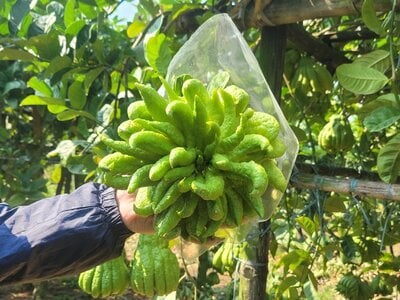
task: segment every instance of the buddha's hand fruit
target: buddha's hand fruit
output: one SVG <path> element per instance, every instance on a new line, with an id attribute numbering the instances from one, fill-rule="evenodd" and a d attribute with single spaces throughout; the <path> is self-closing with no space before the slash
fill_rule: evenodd
<path id="1" fill-rule="evenodd" d="M 130 193 L 138 192 L 140 200 L 134 207 L 136 213 L 143 216 L 155 214 L 155 231 L 161 237 L 174 237 L 178 234 L 186 238 L 202 241 L 212 236 L 222 226 L 237 227 L 246 219 L 256 216 L 262 218 L 266 215 L 263 197 L 268 188 L 282 192 L 286 189 L 287 181 L 281 170 L 277 159 L 285 154 L 286 148 L 284 141 L 280 135 L 280 124 L 274 116 L 265 112 L 255 111 L 249 107 L 250 97 L 246 91 L 234 85 L 215 88 L 209 91 L 201 81 L 186 76 L 180 77 L 181 83 L 170 86 L 162 79 L 168 98 L 161 97 L 156 90 L 146 85 L 136 84 L 143 100 L 134 102 L 128 106 L 128 119 L 118 126 L 119 141 L 106 136 L 102 137 L 102 142 L 114 152 L 104 157 L 99 165 L 104 183 L 119 189 L 126 189 Z"/>
<path id="2" fill-rule="evenodd" d="M 131 275 L 130 280 L 132 289 L 137 293 L 150 297 L 166 295 L 176 290 L 178 286 L 180 274 L 179 264 L 176 256 L 168 246 L 167 240 L 160 238 L 156 235 L 140 235 L 138 242 L 131 264 Z"/>
<path id="3" fill-rule="evenodd" d="M 335 153 L 345 152 L 349 150 L 353 147 L 355 141 L 353 133 L 349 123 L 344 116 L 340 115 L 333 115 L 325 125 L 320 132 L 318 138 L 318 142 L 321 148 L 330 153 L 337 154 Z"/>
<path id="4" fill-rule="evenodd" d="M 102 264 L 83 272 L 79 274 L 78 283 L 79 287 L 85 292 L 91 295 L 92 297 L 97 298 L 107 297 L 113 295 L 120 295 L 126 290 L 129 285 L 129 272 L 124 260 L 123 255 Z"/>

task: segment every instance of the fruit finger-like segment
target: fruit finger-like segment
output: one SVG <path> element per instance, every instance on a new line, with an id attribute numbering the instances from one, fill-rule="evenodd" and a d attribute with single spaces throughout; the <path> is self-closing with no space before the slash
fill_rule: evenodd
<path id="1" fill-rule="evenodd" d="M 206 227 L 208 220 L 207 206 L 205 202 L 203 201 L 202 201 L 198 203 L 198 210 L 197 215 L 198 213 L 198 218 L 196 224 L 195 231 L 196 237 L 200 238 L 207 228 Z"/>
<path id="2" fill-rule="evenodd" d="M 141 101 L 137 101 L 130 103 L 127 109 L 128 118 L 131 120 L 133 120 L 139 118 L 143 119 L 152 120 L 152 116 L 148 110 L 144 101 L 142 99 Z"/>
<path id="3" fill-rule="evenodd" d="M 108 172 L 104 172 L 102 182 L 108 186 L 112 187 L 116 189 L 126 190 L 128 187 L 131 176 L 127 176 L 117 175 L 113 173 Z"/>
<path id="4" fill-rule="evenodd" d="M 174 148 L 175 146 L 169 139 L 162 134 L 156 132 L 150 131 L 143 131 L 135 133 L 131 136 L 129 140 L 129 144 L 133 150 L 140 150 L 157 155 L 159 157 L 164 155 L 169 154 L 170 150 Z"/>
<path id="5" fill-rule="evenodd" d="M 135 121 L 136 121 L 136 119 L 134 120 L 127 120 L 123 122 L 118 126 L 117 131 L 120 138 L 127 142 L 128 142 L 130 137 L 132 134 L 140 131 L 143 130 L 143 127 Z"/>
<path id="6" fill-rule="evenodd" d="M 123 256 L 118 257 L 118 258 L 113 260 L 112 275 L 113 289 L 113 294 L 121 294 L 126 290 L 129 285 L 129 273 L 128 268 L 125 263 Z"/>
<path id="7" fill-rule="evenodd" d="M 283 193 L 286 189 L 287 185 L 287 183 L 286 179 L 281 171 L 276 164 L 276 160 L 268 159 L 263 162 L 263 165 L 268 175 L 269 181 L 272 186 Z"/>
<path id="8" fill-rule="evenodd" d="M 207 201 L 207 205 L 208 217 L 212 220 L 216 221 L 220 220 L 226 216 L 226 211 L 224 210 L 223 199 L 224 197 L 222 196 L 220 197 L 214 201 Z"/>
<path id="9" fill-rule="evenodd" d="M 136 195 L 133 207 L 134 212 L 139 215 L 145 217 L 155 214 L 154 213 L 152 205 L 152 195 L 154 191 L 155 187 L 151 186 L 147 186 L 145 187 L 139 188 Z"/>
<path id="10" fill-rule="evenodd" d="M 277 158 L 282 156 L 286 151 L 286 146 L 284 142 L 281 139 L 277 138 L 276 139 L 271 141 L 272 150 L 268 152 L 266 156 L 269 158 Z"/>
<path id="11" fill-rule="evenodd" d="M 194 107 L 195 99 L 197 97 L 204 103 L 208 102 L 209 97 L 207 89 L 201 81 L 196 79 L 188 79 L 183 83 L 182 88 L 182 93 L 185 98 L 191 106 L 192 107 Z"/>
<path id="12" fill-rule="evenodd" d="M 116 174 L 131 174 L 137 170 L 143 163 L 141 160 L 133 156 L 123 154 L 119 152 L 115 152 L 110 154 L 109 154 L 102 158 L 98 166 L 101 170 Z"/>
<path id="13" fill-rule="evenodd" d="M 161 76 L 157 77 L 159 78 L 164 88 L 166 93 L 167 93 L 168 99 L 170 102 L 174 100 L 178 100 L 182 98 L 176 93 L 171 85 Z"/>
<path id="14" fill-rule="evenodd" d="M 180 272 L 178 260 L 175 254 L 168 248 L 161 250 L 163 251 L 162 256 L 165 258 L 164 265 L 167 271 L 169 272 L 165 272 L 166 276 L 165 280 L 166 282 L 166 294 L 168 294 L 176 290 L 178 286 L 179 282 Z"/>
<path id="15" fill-rule="evenodd" d="M 150 170 L 149 174 L 149 178 L 154 181 L 158 181 L 161 180 L 166 173 L 167 171 L 171 169 L 171 164 L 170 166 L 169 157 L 171 155 L 165 155 L 153 164 Z"/>
<path id="16" fill-rule="evenodd" d="M 228 157 L 218 154 L 214 155 L 212 163 L 214 167 L 224 171 L 228 171 L 239 176 L 241 176 L 249 180 L 250 184 L 249 200 L 251 204 L 254 208 L 259 216 L 263 217 L 265 214 L 263 203 L 261 196 L 264 194 L 266 189 L 268 185 L 268 176 L 263 166 L 252 161 L 238 163 L 229 161 Z"/>
<path id="17" fill-rule="evenodd" d="M 154 184 L 155 183 L 150 180 L 149 175 L 150 170 L 153 165 L 152 164 L 148 164 L 141 167 L 134 172 L 130 179 L 129 184 L 127 189 L 128 193 L 132 193 L 136 191 L 139 187 L 142 187 Z"/>
<path id="18" fill-rule="evenodd" d="M 195 96 L 194 103 L 194 110 L 195 114 L 194 121 L 194 127 L 196 130 L 196 139 L 195 141 L 198 148 L 203 149 L 205 145 L 205 141 L 208 130 L 207 119 L 208 121 L 207 111 L 203 101 L 197 96 Z"/>
<path id="19" fill-rule="evenodd" d="M 157 214 L 163 211 L 170 206 L 178 199 L 181 194 L 178 188 L 178 181 L 175 181 L 168 189 L 163 196 L 154 209 L 155 214 Z"/>
<path id="20" fill-rule="evenodd" d="M 196 154 L 196 149 L 192 148 L 187 149 L 183 147 L 175 147 L 170 151 L 169 158 L 169 163 L 172 168 L 180 167 L 185 166 L 192 164 L 195 160 L 197 155 Z"/>
<path id="21" fill-rule="evenodd" d="M 177 202 L 176 202 L 167 210 L 165 210 L 156 216 L 155 225 L 155 230 L 157 234 L 161 237 L 164 237 L 166 234 L 177 226 L 181 219 L 177 213 L 176 210 Z"/>
<path id="22" fill-rule="evenodd" d="M 171 82 L 171 84 L 174 91 L 178 96 L 182 96 L 182 87 L 184 83 L 185 82 L 193 77 L 188 74 L 181 74 L 183 75 L 173 76 Z"/>
<path id="23" fill-rule="evenodd" d="M 179 179 L 187 177 L 191 175 L 195 170 L 195 165 L 193 164 L 187 166 L 174 168 L 167 171 L 163 178 L 165 180 L 169 182 L 173 182 L 178 180 Z"/>
<path id="24" fill-rule="evenodd" d="M 218 89 L 218 95 L 219 97 L 221 102 L 223 102 L 224 106 L 224 113 L 225 113 L 223 122 L 221 126 L 221 138 L 225 138 L 229 136 L 234 133 L 236 128 L 237 128 L 239 122 L 239 118 L 236 115 L 236 110 L 233 97 L 228 93 L 222 89 Z"/>
<path id="25" fill-rule="evenodd" d="M 272 151 L 272 147 L 268 139 L 261 135 L 257 134 L 249 134 L 244 136 L 243 140 L 239 144 L 239 145 L 232 150 L 233 151 L 229 153 L 229 157 L 235 160 L 244 161 L 242 160 L 247 160 L 246 157 L 251 156 L 252 153 L 259 152 L 264 152 Z"/>
<path id="26" fill-rule="evenodd" d="M 215 122 L 219 125 L 223 124 L 224 118 L 224 105 L 220 98 L 218 94 L 218 89 L 214 89 L 212 92 L 211 97 L 209 100 L 209 103 L 207 107 L 208 110 L 209 120 Z"/>
<path id="27" fill-rule="evenodd" d="M 153 210 L 155 210 L 155 209 L 158 205 L 169 188 L 171 187 L 172 183 L 165 180 L 160 180 L 155 187 L 152 197 L 152 202 Z"/>
<path id="28" fill-rule="evenodd" d="M 203 200 L 197 195 L 193 193 L 187 193 L 183 195 L 182 196 L 183 200 L 177 208 L 176 212 L 180 218 L 187 218 L 191 216 L 194 212 L 197 206 L 199 201 Z"/>
<path id="29" fill-rule="evenodd" d="M 253 115 L 247 122 L 245 129 L 245 134 L 250 134 L 254 133 L 263 135 L 265 137 L 270 141 L 276 139 L 279 133 L 280 127 L 279 123 L 275 117 L 267 113 L 256 111 Z"/>
<path id="30" fill-rule="evenodd" d="M 145 295 L 150 297 L 154 296 L 154 278 L 155 276 L 154 261 L 151 256 L 147 254 L 142 256 L 143 263 L 142 261 L 142 266 L 144 281 L 144 293 Z M 153 250 L 149 247 L 147 247 L 147 252 Z"/>
<path id="31" fill-rule="evenodd" d="M 168 102 L 160 95 L 158 93 L 156 90 L 149 86 L 141 84 L 135 84 L 138 89 L 142 97 L 147 109 L 151 115 L 154 120 L 161 121 L 168 121 L 170 120 L 165 111 Z"/>
<path id="32" fill-rule="evenodd" d="M 223 273 L 223 267 L 222 260 L 223 244 L 217 249 L 217 250 L 214 254 L 213 258 L 212 259 L 212 264 L 213 266 L 218 272 Z"/>
<path id="33" fill-rule="evenodd" d="M 114 150 L 123 154 L 124 154 L 136 157 L 139 159 L 143 160 L 145 162 L 154 162 L 160 156 L 154 153 L 148 152 L 147 152 L 141 149 L 133 149 L 127 142 L 114 140 L 104 135 L 101 136 L 101 141 L 107 146 Z"/>
<path id="34" fill-rule="evenodd" d="M 162 236 L 166 240 L 171 240 L 176 238 L 180 236 L 181 234 L 181 227 L 179 223 L 177 226 Z"/>
<path id="35" fill-rule="evenodd" d="M 204 152 L 204 156 L 206 159 L 210 159 L 216 148 L 218 147 L 220 138 L 220 128 L 219 126 L 216 122 L 210 121 L 208 123 L 207 121 L 208 130 L 207 134 L 204 140 L 204 146 L 205 144 Z"/>
<path id="36" fill-rule="evenodd" d="M 184 137 L 180 130 L 172 124 L 168 122 L 153 121 L 141 119 L 137 119 L 133 121 L 134 123 L 138 124 L 137 127 L 141 127 L 144 129 L 151 131 L 155 131 L 159 133 L 161 133 L 171 140 L 174 144 L 179 145 L 184 145 L 185 141 Z"/>
<path id="37" fill-rule="evenodd" d="M 85 292 L 89 294 L 91 294 L 93 278 L 95 273 L 95 268 L 93 268 L 81 273 L 80 272 L 78 283 L 79 283 L 79 287 Z"/>
<path id="38" fill-rule="evenodd" d="M 224 272 L 225 271 L 231 272 L 231 267 L 233 252 L 233 245 L 231 241 L 228 241 L 224 243 L 223 247 L 222 258 L 221 257 L 224 268 Z"/>
<path id="39" fill-rule="evenodd" d="M 218 152 L 224 153 L 229 151 L 233 149 L 234 147 L 238 146 L 240 142 L 241 142 L 245 135 L 245 129 L 246 123 L 251 116 L 252 116 L 254 112 L 251 108 L 247 108 L 246 111 L 241 114 L 240 115 L 240 119 L 239 124 L 234 133 L 228 137 L 224 138 L 226 139 L 221 140 L 218 146 Z"/>
<path id="40" fill-rule="evenodd" d="M 183 134 L 186 142 L 186 146 L 190 147 L 194 146 L 194 138 L 193 134 L 194 130 L 194 118 L 192 110 L 189 104 L 182 101 L 176 100 L 169 103 L 166 108 L 166 112 L 171 121 Z"/>
<path id="41" fill-rule="evenodd" d="M 158 248 L 153 248 L 152 250 L 154 259 L 155 277 L 154 285 L 156 292 L 157 296 L 161 296 L 166 294 L 166 278 L 168 275 L 168 266 L 165 266 L 164 263 L 163 259 L 160 254 Z"/>
<path id="42" fill-rule="evenodd" d="M 198 195 L 205 200 L 215 200 L 219 198 L 223 194 L 224 188 L 224 180 L 222 176 L 218 174 L 215 171 L 208 169 L 205 173 L 204 177 L 200 174 L 196 176 L 191 185 L 192 191 Z"/>
<path id="43" fill-rule="evenodd" d="M 112 267 L 109 267 L 111 263 L 112 262 L 108 262 L 107 265 L 102 266 L 103 268 L 101 283 L 101 297 L 105 297 L 109 296 L 112 292 L 113 288 L 112 279 Z"/>
<path id="44" fill-rule="evenodd" d="M 199 201 L 197 207 L 195 211 L 191 217 L 187 219 L 186 228 L 187 233 L 192 237 L 200 241 L 201 237 L 201 235 L 205 232 L 206 228 L 206 225 L 208 221 L 207 204 L 203 201 Z"/>
<path id="45" fill-rule="evenodd" d="M 228 185 L 225 189 L 225 193 L 229 203 L 228 210 L 228 214 L 231 215 L 234 222 L 236 226 L 238 226 L 242 223 L 243 215 L 243 200 L 241 196 L 234 189 L 229 186 Z"/>
<path id="46" fill-rule="evenodd" d="M 231 85 L 227 87 L 226 86 L 225 91 L 232 95 L 234 99 L 236 108 L 236 114 L 238 115 L 244 111 L 247 107 L 249 103 L 250 99 L 250 97 L 248 93 L 244 90 L 235 85 Z"/>
<path id="47" fill-rule="evenodd" d="M 130 147 L 128 143 L 124 141 L 120 141 L 114 140 L 104 134 L 100 136 L 101 143 L 102 141 L 106 146 L 111 148 L 112 150 L 123 153 L 123 154 L 133 156 L 137 156 L 134 154 L 136 154 L 134 150 Z"/>
<path id="48" fill-rule="evenodd" d="M 143 295 L 144 293 L 144 279 L 141 264 L 143 263 L 142 261 L 142 257 L 140 249 L 139 250 L 140 243 L 138 243 L 138 246 L 135 251 L 134 254 L 131 264 L 131 276 L 130 280 L 132 289 L 136 292 Z"/>
<path id="49" fill-rule="evenodd" d="M 100 266 L 96 266 L 94 272 L 92 283 L 91 295 L 95 298 L 97 298 L 101 296 L 102 282 L 102 269 Z"/>
<path id="50" fill-rule="evenodd" d="M 196 177 L 193 173 L 192 175 L 183 178 L 179 181 L 178 186 L 180 192 L 183 193 L 189 192 L 191 189 L 191 184 L 195 178 Z"/>
<path id="51" fill-rule="evenodd" d="M 219 220 L 209 220 L 206 225 L 206 229 L 203 233 L 201 237 L 201 238 L 205 240 L 206 239 L 209 237 L 213 236 L 215 233 L 225 221 L 225 218 L 223 218 Z"/>

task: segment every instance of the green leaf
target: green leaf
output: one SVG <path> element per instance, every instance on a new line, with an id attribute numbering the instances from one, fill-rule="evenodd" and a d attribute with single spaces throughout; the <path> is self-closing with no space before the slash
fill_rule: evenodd
<path id="1" fill-rule="evenodd" d="M 42 58 L 46 60 L 51 60 L 56 57 L 60 55 L 61 47 L 59 43 L 59 39 L 58 35 L 54 32 L 52 33 L 35 36 L 29 39 L 28 41 L 29 45 L 34 47 L 33 48 L 37 50 L 35 52 Z"/>
<path id="2" fill-rule="evenodd" d="M 36 95 L 30 95 L 25 98 L 24 98 L 20 104 L 20 106 L 37 105 L 65 105 L 65 101 L 62 99 L 55 98 L 49 97 L 44 97 Z"/>
<path id="3" fill-rule="evenodd" d="M 324 211 L 332 213 L 340 212 L 344 212 L 346 211 L 346 207 L 343 201 L 344 200 L 342 197 L 338 196 L 331 196 L 327 198 L 324 203 Z"/>
<path id="4" fill-rule="evenodd" d="M 378 34 L 379 36 L 382 32 L 382 27 L 381 22 L 378 18 L 375 11 L 374 4 L 374 0 L 364 0 L 363 5 L 362 3 L 361 13 L 362 19 L 366 26 L 372 31 Z"/>
<path id="5" fill-rule="evenodd" d="M 3 95 L 7 94 L 10 91 L 16 89 L 24 89 L 26 87 L 24 82 L 21 80 L 17 80 L 13 81 L 10 81 L 5 84 L 3 92 Z"/>
<path id="6" fill-rule="evenodd" d="M 72 59 L 67 56 L 58 56 L 51 60 L 51 61 L 48 67 L 45 71 L 44 75 L 47 77 L 48 77 L 56 73 L 61 70 L 68 68 L 72 65 Z"/>
<path id="7" fill-rule="evenodd" d="M 363 66 L 372 68 L 384 73 L 387 71 L 390 66 L 390 52 L 385 50 L 379 49 L 374 51 L 373 51 L 363 55 L 360 57 L 354 60 L 353 64 L 358 64 Z"/>
<path id="8" fill-rule="evenodd" d="M 357 64 L 342 64 L 336 69 L 336 74 L 341 85 L 346 89 L 356 94 L 367 95 L 375 93 L 382 89 L 387 83 L 389 79 L 382 73 L 372 68 Z"/>
<path id="9" fill-rule="evenodd" d="M 36 91 L 39 92 L 38 96 L 52 97 L 52 91 L 50 87 L 43 81 L 34 76 L 35 77 L 31 77 L 27 83 L 28 86 L 32 88 Z"/>
<path id="10" fill-rule="evenodd" d="M 85 76 L 84 85 L 86 95 L 88 93 L 91 86 L 97 77 L 101 75 L 105 68 L 103 67 L 98 67 L 88 72 Z"/>
<path id="11" fill-rule="evenodd" d="M 145 56 L 146 60 L 152 68 L 153 67 L 156 71 L 165 74 L 171 59 L 172 59 L 172 53 L 169 47 L 169 42 L 164 34 L 160 33 L 153 36 L 148 39 L 145 44 Z"/>
<path id="12" fill-rule="evenodd" d="M 8 25 L 9 23 L 9 29 L 11 34 L 16 34 L 20 28 L 20 26 L 24 18 L 29 11 L 30 9 L 30 0 L 17 0 L 10 11 L 9 20 Z"/>
<path id="13" fill-rule="evenodd" d="M 79 11 L 81 11 L 87 18 L 91 19 L 95 19 L 98 15 L 97 11 L 96 6 L 95 4 L 88 3 L 84 3 L 88 1 L 80 0 L 78 1 L 78 5 Z"/>
<path id="14" fill-rule="evenodd" d="M 127 36 L 130 38 L 134 38 L 138 36 L 142 32 L 146 25 L 144 22 L 138 19 L 137 19 L 127 27 Z"/>
<path id="15" fill-rule="evenodd" d="M 392 183 L 396 181 L 399 175 L 400 171 L 400 134 L 397 134 L 385 145 L 380 150 L 377 159 L 377 167 L 378 173 L 380 177 L 383 181 L 388 183 Z"/>
<path id="16" fill-rule="evenodd" d="M 54 105 L 51 104 L 47 105 L 47 107 L 48 111 L 54 114 L 57 114 L 70 108 L 66 107 L 68 106 L 62 105 Z"/>
<path id="17" fill-rule="evenodd" d="M 87 23 L 83 20 L 78 20 L 73 22 L 67 27 L 67 28 L 65 32 L 66 35 L 70 36 L 69 38 L 71 39 L 77 35 L 82 29 L 86 24 Z"/>
<path id="18" fill-rule="evenodd" d="M 400 119 L 400 110 L 387 107 L 383 106 L 385 107 L 380 107 L 374 110 L 365 118 L 363 123 L 366 128 L 370 131 L 373 132 L 377 132 L 382 130 L 390 126 Z"/>
<path id="19" fill-rule="evenodd" d="M 290 287 L 296 285 L 299 281 L 297 277 L 295 276 L 286 276 L 280 283 L 278 287 L 280 292 L 282 293 L 288 289 Z"/>
<path id="20" fill-rule="evenodd" d="M 85 111 L 81 111 L 70 109 L 66 110 L 63 111 L 56 116 L 59 121 L 66 121 L 74 119 L 80 116 L 85 117 L 92 120 L 95 120 L 95 118 L 89 113 Z"/>
<path id="21" fill-rule="evenodd" d="M 80 110 L 81 109 L 85 106 L 86 102 L 86 97 L 82 82 L 76 81 L 75 81 L 69 86 L 68 91 L 68 97 L 70 101 L 72 108 Z"/>
<path id="22" fill-rule="evenodd" d="M 296 218 L 297 223 L 298 223 L 305 232 L 310 236 L 312 236 L 315 231 L 315 225 L 313 221 L 309 218 L 306 216 L 301 216 Z"/>
<path id="23" fill-rule="evenodd" d="M 83 140 L 63 140 L 57 145 L 56 149 L 55 149 L 47 154 L 47 157 L 54 157 L 59 156 L 61 160 L 62 165 L 65 166 L 69 157 L 70 157 L 75 154 L 77 146 L 78 147 L 86 148 L 89 144 L 87 141 Z"/>
<path id="24" fill-rule="evenodd" d="M 68 158 L 67 164 L 67 168 L 72 174 L 85 175 L 89 173 L 90 171 L 95 170 L 97 166 L 94 162 L 92 157 L 93 156 L 89 154 L 87 155 L 73 155 Z"/>
<path id="25" fill-rule="evenodd" d="M 282 257 L 280 261 L 279 260 L 278 265 L 284 265 L 286 270 L 287 269 L 294 270 L 299 266 L 304 263 L 308 263 L 310 260 L 310 256 L 309 252 L 306 251 L 301 249 L 295 249 L 297 250 L 293 250 Z"/>
<path id="26" fill-rule="evenodd" d="M 304 284 L 303 289 L 304 294 L 307 300 L 311 300 L 318 299 L 317 289 L 319 284 L 318 285 L 318 280 L 316 279 L 314 274 L 312 272 L 308 272 L 309 280 Z"/>
<path id="27" fill-rule="evenodd" d="M 64 17 L 64 23 L 66 28 L 67 28 L 76 20 L 75 7 L 75 0 L 68 0 L 65 6 Z"/>
<path id="28" fill-rule="evenodd" d="M 99 39 L 95 39 L 97 40 L 92 44 L 93 46 L 93 51 L 96 57 L 99 61 L 99 62 L 104 63 L 106 62 L 104 52 L 104 45 L 103 40 Z"/>
<path id="29" fill-rule="evenodd" d="M 32 61 L 36 60 L 36 56 L 35 56 L 30 53 L 23 50 L 15 49 L 11 49 L 7 48 L 0 51 L 0 60 L 11 60 L 28 61 Z"/>

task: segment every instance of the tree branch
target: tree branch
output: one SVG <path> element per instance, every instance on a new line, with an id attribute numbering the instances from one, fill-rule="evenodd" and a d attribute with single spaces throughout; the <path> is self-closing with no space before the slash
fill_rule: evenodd
<path id="1" fill-rule="evenodd" d="M 329 17 L 334 17 L 348 15 L 360 15 L 363 0 L 320 0 L 316 1 L 308 0 L 299 0 L 295 1 L 291 0 L 273 0 L 271 4 L 266 7 L 263 13 L 268 22 L 277 25 L 290 24 L 299 22 L 304 20 Z M 271 25 L 266 22 L 260 22 L 260 18 L 254 18 L 254 8 L 250 8 L 245 14 L 245 22 L 247 27 L 261 27 Z M 388 0 L 375 0 L 374 3 L 376 12 L 386 12 L 392 9 L 392 1 Z M 257 24 L 253 24 L 251 20 L 258 20 Z M 397 4 L 397 8 L 400 8 L 400 3 L 398 0 Z"/>
<path id="2" fill-rule="evenodd" d="M 336 49 L 331 47 L 319 39 L 313 36 L 305 30 L 303 26 L 299 24 L 292 24 L 287 26 L 288 28 L 287 33 L 289 41 L 293 43 L 298 50 L 304 51 L 313 56 L 322 63 L 327 65 L 329 70 L 332 72 L 336 69 L 336 67 L 344 63 L 348 63 L 349 61 L 344 55 L 343 53 Z"/>
<path id="3" fill-rule="evenodd" d="M 341 178 L 330 176 L 325 176 L 303 173 L 298 173 L 291 177 L 290 184 L 292 187 L 304 189 L 316 189 L 328 192 L 333 192 L 347 194 L 353 194 L 365 197 L 369 197 L 384 200 L 393 200 L 400 201 L 400 184 L 388 184 L 378 181 L 371 181 L 361 180 L 354 178 Z"/>

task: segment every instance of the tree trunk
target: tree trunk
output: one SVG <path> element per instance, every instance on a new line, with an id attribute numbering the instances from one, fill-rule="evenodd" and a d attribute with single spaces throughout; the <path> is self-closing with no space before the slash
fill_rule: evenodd
<path id="1" fill-rule="evenodd" d="M 271 24 L 278 25 L 297 23 L 304 20 L 320 18 L 344 16 L 345 15 L 360 15 L 363 0 L 320 0 L 316 1 L 304 0 L 272 0 L 271 4 L 264 8 L 263 12 L 265 21 L 260 20 L 259 16 L 255 16 L 254 9 L 249 9 L 247 14 L 245 14 L 245 24 L 250 27 L 263 27 Z M 376 11 L 381 12 L 389 11 L 392 7 L 392 2 L 389 0 L 375 0 L 374 2 Z M 397 3 L 397 8 L 400 8 L 400 2 Z"/>

